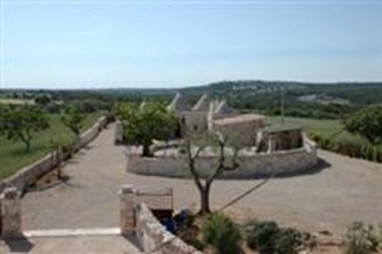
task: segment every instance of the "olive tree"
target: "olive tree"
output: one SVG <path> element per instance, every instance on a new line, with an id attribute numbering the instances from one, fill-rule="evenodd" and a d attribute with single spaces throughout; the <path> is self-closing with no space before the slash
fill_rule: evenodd
<path id="1" fill-rule="evenodd" d="M 13 107 L 3 108 L 0 112 L 0 135 L 5 136 L 8 140 L 15 141 L 22 141 L 25 145 L 26 150 L 29 151 L 30 150 L 31 142 L 35 133 L 45 130 L 49 127 L 49 119 L 47 115 L 41 110 L 35 107 L 23 106 L 25 107 Z"/>
<path id="2" fill-rule="evenodd" d="M 185 152 L 187 156 L 188 168 L 200 195 L 200 207 L 199 214 L 207 214 L 211 213 L 210 202 L 210 191 L 213 182 L 226 171 L 236 170 L 239 165 L 237 158 L 239 150 L 238 146 L 231 143 L 229 147 L 228 139 L 219 133 L 215 133 L 197 137 L 187 137 L 184 143 Z M 202 152 L 207 152 L 210 150 L 209 152 L 213 152 L 216 157 L 217 163 L 216 161 L 215 168 L 206 177 L 205 173 L 201 176 L 201 171 L 197 167 L 197 162 Z"/>
<path id="3" fill-rule="evenodd" d="M 167 140 L 173 135 L 176 125 L 176 119 L 174 115 L 167 111 L 164 105 L 160 103 L 148 102 L 140 107 L 134 104 L 122 104 L 118 105 L 115 111 L 118 118 L 121 120 L 123 127 L 124 140 L 131 144 L 140 145 L 144 146 L 142 156 L 152 156 L 150 149 L 154 139 L 163 140 Z"/>

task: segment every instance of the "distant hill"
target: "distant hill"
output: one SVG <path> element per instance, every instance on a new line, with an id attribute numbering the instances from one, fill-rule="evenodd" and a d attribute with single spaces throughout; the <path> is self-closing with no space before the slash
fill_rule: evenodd
<path id="1" fill-rule="evenodd" d="M 231 106 L 243 111 L 255 111 L 272 115 L 280 114 L 281 95 L 284 94 L 285 108 L 286 115 L 301 117 L 326 118 L 337 118 L 343 115 L 356 110 L 366 105 L 382 104 L 382 82 L 351 82 L 329 83 L 312 83 L 288 81 L 237 80 L 239 81 L 222 81 L 199 86 L 173 89 L 175 88 L 146 89 L 136 88 L 102 89 L 82 90 L 30 90 L 16 89 L 0 90 L 0 98 L 21 99 L 32 99 L 42 94 L 48 94 L 55 100 L 65 101 L 94 99 L 106 101 L 110 103 L 129 100 L 139 102 L 145 99 L 149 100 L 153 99 L 168 102 L 172 99 L 176 92 L 182 92 L 190 103 L 194 103 L 202 93 L 208 93 L 214 97 L 226 99 Z"/>

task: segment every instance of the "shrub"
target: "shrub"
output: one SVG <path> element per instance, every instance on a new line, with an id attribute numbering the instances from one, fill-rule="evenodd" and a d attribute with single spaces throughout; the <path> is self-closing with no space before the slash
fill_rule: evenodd
<path id="1" fill-rule="evenodd" d="M 317 132 L 311 132 L 310 131 L 309 136 L 314 142 L 319 143 L 322 138 L 322 136 Z"/>
<path id="2" fill-rule="evenodd" d="M 247 239 L 247 243 L 250 248 L 255 250 L 262 254 L 274 254 L 278 253 L 287 254 L 292 254 L 297 253 L 300 248 L 307 247 L 313 247 L 315 243 L 315 239 L 308 233 L 299 231 L 295 229 L 291 228 L 280 228 L 275 221 L 265 221 L 261 222 L 253 221 L 247 225 L 246 232 Z"/>
<path id="3" fill-rule="evenodd" d="M 348 227 L 345 239 L 343 243 L 344 249 L 345 254 L 366 254 L 373 253 L 377 251 L 379 242 L 378 235 L 376 231 L 373 226 L 369 225 L 370 226 L 366 226 L 361 222 L 354 222 Z"/>
<path id="4" fill-rule="evenodd" d="M 353 139 L 331 139 L 318 135 L 314 133 L 311 133 L 310 136 L 313 140 L 315 140 L 320 148 L 338 153 L 352 157 L 363 158 L 372 161 L 378 162 L 382 162 L 382 145 L 373 145 L 367 142 L 361 140 Z"/>
<path id="5" fill-rule="evenodd" d="M 221 214 L 213 214 L 206 219 L 203 224 L 202 231 L 203 239 L 207 244 L 211 244 L 214 249 L 215 253 L 220 254 L 231 254 L 240 253 L 240 249 L 239 244 L 241 237 L 240 232 L 237 226 L 227 217 Z"/>
<path id="6" fill-rule="evenodd" d="M 258 222 L 254 221 L 247 226 L 247 243 L 250 248 L 258 251 L 262 254 L 273 253 L 275 252 L 275 236 L 279 234 L 279 228 L 276 222 L 270 221 Z"/>

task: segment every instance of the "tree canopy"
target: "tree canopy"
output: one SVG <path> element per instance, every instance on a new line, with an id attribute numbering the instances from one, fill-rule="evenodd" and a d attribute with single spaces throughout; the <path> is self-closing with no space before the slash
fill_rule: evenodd
<path id="1" fill-rule="evenodd" d="M 139 107 L 136 104 L 128 103 L 118 105 L 116 109 L 116 114 L 123 124 L 124 134 L 124 138 L 128 143 L 136 145 L 143 145 L 143 156 L 151 156 L 150 147 L 152 144 L 154 139 L 163 140 L 169 139 L 174 132 L 176 125 L 176 119 L 174 115 L 168 112 L 163 104 L 151 102 L 148 102 Z"/>
<path id="2" fill-rule="evenodd" d="M 364 108 L 345 119 L 344 122 L 346 129 L 350 132 L 359 134 L 367 138 L 371 143 L 376 144 L 382 142 L 382 106 L 370 106 Z"/>
<path id="3" fill-rule="evenodd" d="M 49 119 L 47 115 L 41 110 L 35 107 L 23 106 L 25 107 L 13 107 L 3 108 L 0 112 L 0 135 L 5 136 L 8 140 L 17 141 L 21 141 L 26 145 L 26 150 L 30 150 L 31 141 L 33 138 L 34 133 L 47 129 L 49 126 Z"/>
<path id="4" fill-rule="evenodd" d="M 61 120 L 65 126 L 69 128 L 77 138 L 80 136 L 82 125 L 83 127 L 83 121 L 85 120 L 85 116 L 81 113 L 78 107 L 69 107 L 61 118 Z"/>

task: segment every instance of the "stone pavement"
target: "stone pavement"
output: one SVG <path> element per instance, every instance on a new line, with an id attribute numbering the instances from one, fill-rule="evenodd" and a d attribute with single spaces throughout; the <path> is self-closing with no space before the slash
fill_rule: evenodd
<path id="1" fill-rule="evenodd" d="M 319 157 L 323 160 L 319 169 L 316 173 L 272 180 L 259 190 L 234 205 L 229 212 L 235 215 L 240 221 L 250 218 L 272 219 L 286 225 L 299 227 L 311 231 L 328 230 L 336 234 L 343 234 L 348 224 L 355 220 L 359 220 L 369 223 L 375 223 L 382 222 L 382 201 L 381 197 L 382 189 L 382 165 L 358 159 L 354 159 L 324 151 L 319 151 Z M 23 228 L 28 230 L 37 229 L 104 228 L 117 227 L 119 219 L 119 201 L 117 193 L 123 184 L 130 184 L 136 187 L 154 189 L 168 187 L 172 187 L 174 191 L 175 207 L 196 206 L 199 200 L 198 193 L 191 179 L 172 179 L 161 177 L 150 177 L 128 173 L 125 168 L 126 164 L 122 146 L 114 146 L 114 125 L 111 125 L 95 140 L 64 168 L 64 172 L 71 177 L 69 182 L 44 191 L 27 193 L 22 200 Z M 218 208 L 255 184 L 259 182 L 258 180 L 229 180 L 227 181 L 217 181 L 212 185 L 211 198 L 214 207 Z"/>
<path id="2" fill-rule="evenodd" d="M 0 241 L 0 253 L 20 253 L 43 254 L 122 254 L 137 254 L 142 253 L 127 239 L 119 235 L 92 235 L 88 236 L 84 235 L 78 235 L 76 236 L 53 236 L 49 237 L 45 236 L 35 237 L 27 237 L 15 240 Z"/>

